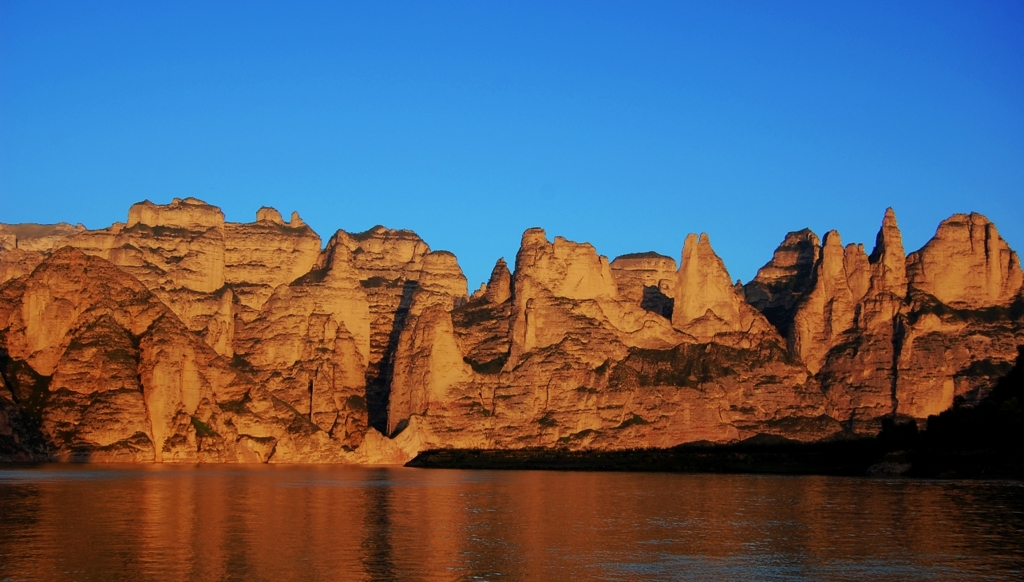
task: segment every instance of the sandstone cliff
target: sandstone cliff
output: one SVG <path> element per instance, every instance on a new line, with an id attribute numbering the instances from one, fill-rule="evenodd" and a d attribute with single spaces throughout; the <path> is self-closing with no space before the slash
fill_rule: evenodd
<path id="1" fill-rule="evenodd" d="M 914 290 L 929 294 L 944 304 L 960 308 L 977 309 L 1011 302 L 1021 290 L 1022 274 L 1018 256 L 999 235 L 995 225 L 982 215 L 973 212 L 969 215 L 959 214 L 941 222 L 934 237 L 921 249 L 908 257 L 907 270 L 910 285 Z"/>
<path id="2" fill-rule="evenodd" d="M 414 232 L 375 227 L 363 233 L 336 232 L 321 249 L 321 239 L 294 213 L 288 222 L 273 208 L 260 208 L 253 223 L 227 223 L 219 209 L 194 199 L 133 205 L 125 223 L 94 231 L 70 225 L 0 225 L 0 458 L 158 461 L 398 463 L 429 447 L 606 449 L 673 445 L 698 440 L 725 442 L 766 434 L 801 440 L 877 431 L 883 418 L 908 417 L 921 421 L 958 403 L 969 406 L 984 396 L 1024 344 L 1024 304 L 1020 263 L 991 222 L 977 213 L 945 220 L 926 247 L 906 257 L 894 211 L 887 210 L 870 256 L 861 244 L 843 244 L 838 233 L 791 232 L 749 285 L 735 285 L 706 235 L 686 236 L 680 262 L 655 253 L 634 253 L 610 262 L 592 246 L 527 229 L 512 270 L 500 259 L 487 283 L 470 297 L 455 255 L 430 249 Z"/>
<path id="3" fill-rule="evenodd" d="M 672 321 L 674 326 L 704 341 L 716 340 L 720 342 L 739 344 L 749 347 L 760 340 L 759 336 L 773 333 L 767 319 L 744 299 L 733 284 L 723 262 L 713 250 L 707 234 L 689 234 L 685 239 L 680 266 L 676 279 Z"/>
<path id="4" fill-rule="evenodd" d="M 674 285 L 677 267 L 675 262 L 672 258 L 652 252 L 629 254 L 617 257 L 610 265 L 620 296 L 632 302 L 637 303 L 644 309 L 671 319 L 673 310 Z"/>
<path id="5" fill-rule="evenodd" d="M 814 273 L 821 250 L 818 237 L 809 228 L 798 231 L 788 233 L 781 244 L 775 251 L 771 260 L 760 269 L 754 279 L 744 286 L 744 296 L 747 302 L 763 313 L 768 320 L 775 326 L 783 337 L 789 336 L 789 325 L 793 319 L 797 305 L 810 289 L 814 279 Z"/>
<path id="6" fill-rule="evenodd" d="M 170 310 L 134 278 L 100 257 L 90 257 L 66 246 L 42 262 L 30 276 L 11 281 L 0 290 L 0 322 L 4 343 L 1 357 L 5 382 L 11 384 L 11 400 L 19 406 L 28 440 L 52 458 L 109 461 L 266 461 L 273 455 L 277 461 L 317 460 L 342 461 L 344 452 L 315 427 L 192 334 Z"/>
<path id="7" fill-rule="evenodd" d="M 920 250 L 908 256 L 907 267 L 909 294 L 897 368 L 899 381 L 897 413 L 922 419 L 950 408 L 957 400 L 968 405 L 976 403 L 986 396 L 994 378 L 1005 373 L 1010 369 L 1015 348 L 1024 342 L 1020 324 L 1024 306 L 1021 290 L 1022 277 L 1018 257 L 999 235 L 994 224 L 981 214 L 955 215 L 940 224 L 935 236 Z"/>
<path id="8" fill-rule="evenodd" d="M 952 406 L 957 396 L 969 403 L 980 400 L 997 377 L 1007 370 L 1021 341 L 1021 315 L 1014 306 L 1019 300 L 1019 271 L 1015 256 L 998 236 L 994 226 L 979 215 L 957 215 L 942 224 L 935 237 L 920 251 L 905 257 L 895 214 L 888 208 L 870 257 L 861 245 L 841 245 L 839 232 L 828 232 L 821 247 L 805 254 L 816 257 L 813 271 L 788 319 L 781 320 L 781 327 L 788 330 L 788 347 L 818 379 L 828 397 L 830 414 L 853 432 L 877 432 L 880 420 L 893 414 L 922 420 Z M 761 308 L 770 314 L 771 306 L 762 301 Z M 995 262 L 986 262 L 985 256 L 998 257 Z M 987 256 L 984 241 L 990 241 Z"/>
<path id="9" fill-rule="evenodd" d="M 451 345 L 441 340 L 453 332 L 461 353 L 446 348 L 443 361 L 419 358 L 421 373 L 435 380 L 433 396 L 407 412 L 408 418 L 394 417 L 397 440 L 406 438 L 422 447 L 496 447 L 561 446 L 581 448 L 664 446 L 694 440 L 727 441 L 759 433 L 802 434 L 804 438 L 821 438 L 839 430 L 839 424 L 825 415 L 825 399 L 802 366 L 788 357 L 780 341 L 759 343 L 754 348 L 706 343 L 673 328 L 666 316 L 645 310 L 635 285 L 651 281 L 651 274 L 626 273 L 617 280 L 607 260 L 590 247 L 557 237 L 551 243 L 540 228 L 526 231 L 516 264 L 510 298 L 498 305 L 484 295 L 452 310 L 450 317 L 439 309 L 427 320 L 436 346 Z M 508 343 L 487 343 L 502 330 L 508 330 Z M 750 306 L 737 308 L 754 320 L 761 317 Z M 501 277 L 504 265 L 499 264 L 488 286 Z M 632 298 L 620 295 L 620 285 L 631 290 Z M 634 262 L 632 271 L 652 270 Z M 399 361 L 404 361 L 404 341 L 399 347 Z M 458 366 L 459 354 L 469 366 Z M 485 354 L 472 359 L 462 354 Z"/>

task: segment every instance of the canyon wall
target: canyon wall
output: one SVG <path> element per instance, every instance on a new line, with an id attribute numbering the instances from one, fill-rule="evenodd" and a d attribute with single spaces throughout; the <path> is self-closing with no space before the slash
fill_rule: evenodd
<path id="1" fill-rule="evenodd" d="M 218 208 L 190 198 L 161 205 L 145 202 L 132 206 L 126 221 L 98 231 L 70 225 L 0 225 L 0 459 L 168 462 L 310 462 L 401 463 L 425 449 L 557 447 L 600 450 L 779 437 L 805 441 L 875 434 L 886 417 L 919 421 L 952 407 L 975 405 L 1010 367 L 1024 338 L 1024 300 L 1019 259 L 984 216 L 954 214 L 922 249 L 906 255 L 894 211 L 887 210 L 871 253 L 862 244 L 843 244 L 839 233 L 790 232 L 750 284 L 734 283 L 706 234 L 684 236 L 679 261 L 648 251 L 607 260 L 592 246 L 528 229 L 511 268 L 499 258 L 488 282 L 471 295 L 455 255 L 432 249 L 414 233 L 377 226 L 363 233 L 336 232 L 325 244 L 294 212 L 288 222 L 273 208 L 260 208 L 253 223 L 228 223 Z"/>

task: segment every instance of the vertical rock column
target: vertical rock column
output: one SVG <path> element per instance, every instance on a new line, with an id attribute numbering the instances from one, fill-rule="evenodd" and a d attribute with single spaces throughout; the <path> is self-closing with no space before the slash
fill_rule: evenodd
<path id="1" fill-rule="evenodd" d="M 815 270 L 814 286 L 801 303 L 794 318 L 788 340 L 791 350 L 798 355 L 812 373 L 816 373 L 821 367 L 828 352 L 837 342 L 843 333 L 853 328 L 855 317 L 854 297 L 849 285 L 845 264 L 846 254 L 837 231 L 830 231 L 825 237 L 820 259 Z"/>
<path id="2" fill-rule="evenodd" d="M 464 360 L 454 333 L 451 310 L 466 299 L 466 281 L 453 254 L 443 251 L 429 253 L 424 259 L 422 273 L 410 306 L 405 327 L 401 331 L 395 356 L 388 412 L 388 434 L 394 434 L 413 414 L 422 414 L 432 407 L 446 408 L 450 401 L 448 394 L 449 389 L 472 379 L 472 370 Z"/>
<path id="3" fill-rule="evenodd" d="M 864 297 L 854 306 L 854 327 L 842 336 L 832 335 L 834 347 L 828 352 L 820 372 L 831 403 L 833 416 L 856 431 L 875 432 L 882 417 L 892 414 L 896 409 L 897 363 L 905 330 L 905 318 L 902 313 L 907 292 L 906 259 L 894 211 L 890 207 L 885 213 L 874 249 L 867 262 L 870 276 Z M 797 341 L 806 348 L 813 365 L 821 351 L 812 347 L 815 332 L 831 324 L 845 325 L 846 316 L 836 317 L 835 309 L 829 314 L 828 305 L 839 308 L 842 315 L 845 294 L 837 274 L 830 281 L 819 281 L 826 301 L 808 305 L 798 317 L 818 321 L 818 325 L 801 328 L 808 334 Z M 863 263 L 854 249 L 848 246 L 844 256 L 844 267 L 847 271 L 847 289 L 855 299 L 854 287 L 862 286 Z M 829 271 L 834 271 L 837 253 L 834 247 L 827 250 L 830 261 Z M 824 288 L 830 285 L 833 292 L 830 298 Z"/>
<path id="4" fill-rule="evenodd" d="M 764 334 L 777 335 L 762 314 L 744 301 L 733 284 L 723 262 L 713 250 L 707 234 L 689 234 L 685 239 L 680 266 L 676 279 L 672 323 L 675 328 L 692 335 L 702 341 L 727 341 L 733 332 L 750 333 L 750 336 L 740 339 L 740 343 L 749 344 L 754 337 Z"/>

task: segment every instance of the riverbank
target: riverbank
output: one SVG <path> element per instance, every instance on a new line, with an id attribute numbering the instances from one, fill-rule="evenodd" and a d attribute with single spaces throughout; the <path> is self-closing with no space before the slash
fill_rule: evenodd
<path id="1" fill-rule="evenodd" d="M 422 453 L 408 463 L 407 467 L 462 469 L 599 471 L 849 476 L 898 476 L 928 478 L 1024 479 L 1024 454 L 1015 454 L 1000 450 L 949 451 L 893 449 L 880 439 L 859 439 L 855 440 L 812 443 L 742 443 L 723 445 L 691 444 L 665 449 L 647 449 L 612 451 L 579 451 L 540 449 L 505 450 L 435 450 Z"/>
<path id="2" fill-rule="evenodd" d="M 928 419 L 926 430 L 920 431 L 912 419 L 889 418 L 878 437 L 802 443 L 774 437 L 756 437 L 743 442 L 727 444 L 692 443 L 665 449 L 641 449 L 610 451 L 574 451 L 566 449 L 470 450 L 447 449 L 423 452 L 406 465 L 411 467 L 430 468 L 672 472 L 699 473 L 754 473 L 792 475 L 875 476 L 901 476 L 927 478 L 1024 479 L 1024 348 L 1020 348 L 1016 364 L 983 401 L 972 408 L 958 402 L 949 410 Z"/>

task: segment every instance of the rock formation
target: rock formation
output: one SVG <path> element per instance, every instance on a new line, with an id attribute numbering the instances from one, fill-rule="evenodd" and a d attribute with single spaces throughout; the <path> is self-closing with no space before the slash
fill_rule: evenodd
<path id="1" fill-rule="evenodd" d="M 909 297 L 897 370 L 899 377 L 897 413 L 922 419 L 948 409 L 958 400 L 968 405 L 976 403 L 987 394 L 993 377 L 1008 372 L 1016 346 L 1024 343 L 1019 325 L 1023 304 L 1021 293 L 1021 271 L 1018 258 L 999 235 L 994 224 L 980 214 L 955 215 L 940 224 L 934 237 L 920 250 L 908 256 Z"/>
<path id="2" fill-rule="evenodd" d="M 820 255 L 819 239 L 810 229 L 802 230 L 788 233 L 773 255 L 772 259 L 760 269 L 754 279 L 744 287 L 744 297 L 746 301 L 762 312 L 784 338 L 789 335 L 788 323 L 792 321 L 798 303 L 810 289 L 814 279 L 814 271 Z"/>
<path id="3" fill-rule="evenodd" d="M 677 267 L 675 262 L 672 258 L 652 252 L 625 254 L 616 258 L 610 265 L 620 296 L 639 305 L 644 309 L 661 315 L 671 320 L 673 308 L 674 285 Z"/>
<path id="4" fill-rule="evenodd" d="M 675 327 L 705 342 L 730 336 L 734 340 L 749 345 L 748 337 L 771 333 L 770 325 L 762 314 L 744 300 L 735 287 L 721 259 L 714 253 L 707 235 L 689 234 L 685 239 L 680 266 L 675 283 L 672 322 Z"/>
<path id="5" fill-rule="evenodd" d="M 1019 294 L 1022 284 L 1022 274 L 1018 256 L 999 235 L 995 225 L 981 214 L 956 214 L 940 224 L 934 237 L 921 249 L 908 257 L 907 272 L 912 290 L 929 294 L 944 304 L 960 308 L 976 309 L 1009 303 Z"/>
<path id="6" fill-rule="evenodd" d="M 451 313 L 453 309 L 464 301 L 466 294 L 466 281 L 453 254 L 442 251 L 429 253 L 424 259 L 423 270 L 409 308 L 406 325 L 399 334 L 388 413 L 388 434 L 394 433 L 400 423 L 405 422 L 414 414 L 422 414 L 433 405 L 445 405 L 450 401 L 448 389 L 452 386 L 472 379 L 471 365 L 466 362 L 455 336 Z"/>
<path id="7" fill-rule="evenodd" d="M 879 418 L 895 412 L 898 380 L 896 362 L 900 352 L 905 320 L 902 312 L 907 290 L 905 271 L 906 259 L 894 212 L 891 208 L 886 211 L 872 254 L 868 258 L 870 276 L 866 292 L 857 305 L 856 332 L 843 337 L 849 341 L 833 347 L 827 357 L 822 373 L 830 379 L 825 389 L 834 405 L 832 415 L 845 419 L 854 430 L 875 431 Z M 852 264 L 862 263 L 861 259 L 852 259 Z"/>
<path id="8" fill-rule="evenodd" d="M 11 399 L 20 409 L 28 444 L 46 451 L 50 458 L 107 461 L 266 461 L 273 455 L 277 461 L 317 460 L 344 461 L 342 448 L 189 331 L 175 315 L 136 279 L 100 257 L 90 257 L 71 247 L 63 247 L 42 262 L 31 275 L 8 283 L 0 291 L 0 320 L 4 342 L 1 358 L 5 383 L 11 385 Z"/>
<path id="9" fill-rule="evenodd" d="M 790 349 L 798 355 L 810 371 L 816 372 L 820 369 L 828 352 L 839 341 L 843 333 L 854 328 L 856 317 L 855 307 L 863 296 L 854 297 L 846 268 L 847 250 L 843 248 L 838 231 L 831 231 L 825 235 L 823 247 L 815 250 L 815 255 L 819 254 L 811 280 L 813 286 L 802 299 L 798 310 L 791 315 L 792 323 L 785 326 L 790 329 L 789 340 Z M 857 252 L 853 246 L 849 253 Z"/>
<path id="10" fill-rule="evenodd" d="M 187 462 L 319 462 L 400 463 L 428 447 L 605 449 L 675 445 L 693 441 L 729 442 L 766 434 L 804 441 L 877 431 L 883 418 L 925 419 L 956 404 L 969 406 L 981 399 L 1010 365 L 1024 339 L 1024 303 L 1020 262 L 987 219 L 977 214 L 952 216 L 923 249 L 905 256 L 894 212 L 887 209 L 871 255 L 831 230 L 821 241 L 809 229 L 789 233 L 769 261 L 745 287 L 733 282 L 706 235 L 686 236 L 680 263 L 656 253 L 625 254 L 610 262 L 592 246 L 527 229 L 512 271 L 499 259 L 488 282 L 470 297 L 455 255 L 430 249 L 415 233 L 378 226 L 362 233 L 336 232 L 325 244 L 294 212 L 287 223 L 275 208 L 259 208 L 254 223 L 226 223 L 222 211 L 197 199 L 176 199 L 166 206 L 145 202 L 132 206 L 127 221 L 97 231 L 69 225 L 0 225 L 0 459 Z"/>

